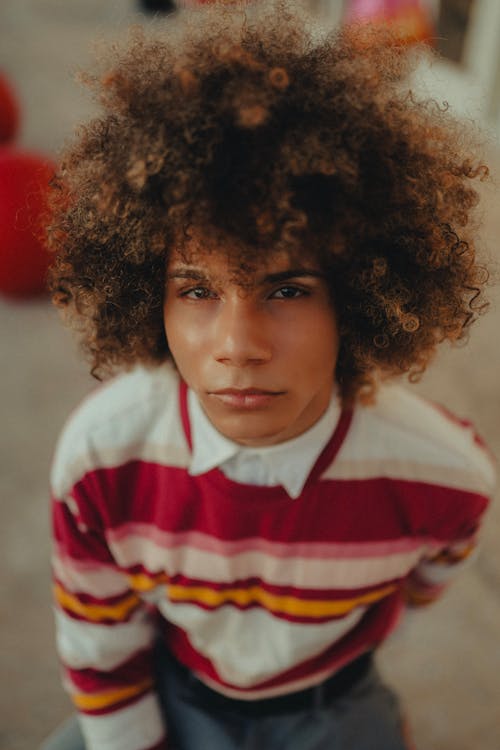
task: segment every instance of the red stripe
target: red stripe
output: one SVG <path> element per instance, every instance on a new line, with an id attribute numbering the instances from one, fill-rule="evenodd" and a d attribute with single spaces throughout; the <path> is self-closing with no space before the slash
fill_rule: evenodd
<path id="1" fill-rule="evenodd" d="M 86 693 L 94 693 L 123 688 L 129 685 L 137 684 L 151 676 L 153 668 L 153 658 L 151 649 L 141 649 L 133 654 L 120 665 L 114 669 L 107 672 L 95 669 L 72 669 L 63 663 L 65 672 L 77 690 Z"/>
<path id="2" fill-rule="evenodd" d="M 181 379 L 179 385 L 179 393 L 178 391 L 180 409 L 181 419 L 184 431 L 190 451 L 193 448 L 192 441 L 191 429 L 188 411 L 187 394 L 188 389 L 185 381 Z"/>
<path id="3" fill-rule="evenodd" d="M 396 540 L 405 537 L 431 538 L 445 543 L 458 538 L 467 538 L 473 531 L 470 519 L 474 519 L 474 526 L 489 502 L 486 497 L 476 493 L 418 482 L 387 478 L 373 478 L 362 480 L 332 480 L 309 483 L 301 497 L 292 502 L 280 488 L 267 488 L 264 493 L 249 485 L 216 486 L 210 477 L 213 473 L 191 478 L 184 469 L 167 467 L 134 460 L 119 468 L 99 469 L 89 477 L 105 490 L 94 499 L 105 528 L 118 528 L 127 522 L 150 524 L 163 531 L 181 533 L 193 530 L 229 541 L 258 537 L 277 542 L 314 542 L 331 543 Z M 90 545 L 98 559 L 109 560 L 96 542 L 86 535 L 85 544 Z M 85 489 L 86 478 L 77 486 L 77 491 Z M 64 512 L 68 523 L 74 525 L 69 513 Z M 78 529 L 74 541 L 78 557 Z"/>
<path id="4" fill-rule="evenodd" d="M 353 414 L 352 410 L 343 410 L 341 414 L 335 430 L 332 437 L 318 458 L 309 476 L 305 486 L 308 489 L 321 475 L 330 464 L 332 464 L 344 441 L 352 421 Z"/>
<path id="5" fill-rule="evenodd" d="M 59 501 L 54 501 L 52 515 L 54 541 L 70 557 L 79 561 L 89 560 L 117 567 L 104 541 L 87 526 L 79 526 L 78 521 L 72 514 L 64 503 Z"/>

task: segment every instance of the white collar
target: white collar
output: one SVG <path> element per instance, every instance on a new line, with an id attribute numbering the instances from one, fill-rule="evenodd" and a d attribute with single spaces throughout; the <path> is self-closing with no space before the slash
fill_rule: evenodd
<path id="1" fill-rule="evenodd" d="M 292 499 L 299 496 L 317 459 L 332 435 L 339 419 L 341 408 L 336 390 L 333 389 L 331 401 L 325 412 L 311 428 L 297 437 L 276 445 L 254 448 L 243 446 L 223 436 L 210 422 L 193 391 L 188 390 L 188 406 L 193 448 L 189 471 L 190 475 L 199 475 L 218 467 L 226 474 L 237 481 L 253 484 L 266 485 L 282 485 Z"/>

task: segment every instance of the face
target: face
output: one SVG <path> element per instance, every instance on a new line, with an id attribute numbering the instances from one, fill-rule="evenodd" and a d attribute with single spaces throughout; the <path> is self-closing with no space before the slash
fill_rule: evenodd
<path id="1" fill-rule="evenodd" d="M 331 395 L 338 352 L 338 333 L 335 314 L 326 283 L 317 263 L 312 259 L 293 263 L 287 254 L 277 253 L 242 280 L 223 252 L 198 250 L 187 258 L 174 252 L 168 263 L 164 313 L 164 324 L 170 350 L 181 375 L 197 396 L 208 418 L 220 433 L 241 444 L 251 446 L 271 445 L 296 437 L 314 424 L 327 408 Z"/>

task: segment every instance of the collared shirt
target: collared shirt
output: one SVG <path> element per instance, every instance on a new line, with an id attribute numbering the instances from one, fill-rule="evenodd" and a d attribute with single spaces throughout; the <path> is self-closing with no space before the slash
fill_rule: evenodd
<path id="1" fill-rule="evenodd" d="M 190 475 L 200 475 L 217 467 L 229 478 L 238 482 L 263 486 L 282 485 L 292 499 L 298 498 L 317 459 L 333 433 L 338 421 L 341 410 L 337 393 L 334 388 L 331 400 L 325 412 L 311 428 L 297 437 L 275 445 L 260 447 L 251 447 L 243 446 L 227 438 L 217 431 L 206 415 L 193 391 L 188 390 L 188 407 L 192 433 L 193 452 L 189 470 Z"/>
<path id="2" fill-rule="evenodd" d="M 372 406 L 357 403 L 323 454 L 320 472 L 310 478 L 297 499 L 289 500 L 285 488 L 232 483 L 218 469 L 195 477 L 187 475 L 191 459 L 187 393 L 170 363 L 155 368 L 136 368 L 103 385 L 74 412 L 58 443 L 51 476 L 53 502 L 54 566 L 58 646 L 66 685 L 80 711 L 89 748 L 124 750 L 164 746 L 164 724 L 152 673 L 155 638 L 160 632 L 169 651 L 208 686 L 228 697 L 250 701 L 290 694 L 319 684 L 389 634 L 399 619 L 405 599 L 417 604 L 435 599 L 467 560 L 494 484 L 494 465 L 473 428 L 398 385 L 383 383 Z M 154 629 L 149 622 L 152 607 L 158 615 Z M 122 698 L 137 689 L 132 704 Z"/>

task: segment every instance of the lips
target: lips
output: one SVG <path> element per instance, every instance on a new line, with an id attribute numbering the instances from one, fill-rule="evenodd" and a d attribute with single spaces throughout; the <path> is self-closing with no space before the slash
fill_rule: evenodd
<path id="1" fill-rule="evenodd" d="M 254 388 L 236 389 L 238 388 L 228 388 L 210 392 L 209 395 L 227 407 L 239 409 L 253 409 L 262 408 L 268 405 L 278 397 L 283 395 L 283 391 L 271 391 L 262 389 Z"/>
<path id="2" fill-rule="evenodd" d="M 278 395 L 282 391 L 276 391 L 258 388 L 248 387 L 250 388 L 227 388 L 214 391 L 211 392 L 217 395 L 240 395 L 244 396 L 249 395 Z"/>

